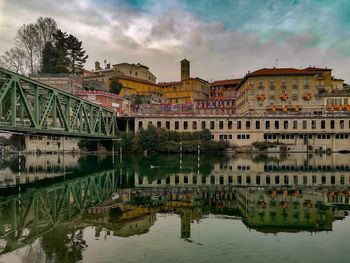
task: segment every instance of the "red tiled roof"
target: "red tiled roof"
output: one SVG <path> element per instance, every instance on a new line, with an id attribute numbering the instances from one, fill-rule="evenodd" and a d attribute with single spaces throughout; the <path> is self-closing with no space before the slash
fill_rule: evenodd
<path id="1" fill-rule="evenodd" d="M 303 69 L 287 68 L 263 68 L 258 70 L 257 70 L 248 74 L 245 76 L 237 87 L 238 88 L 243 85 L 243 84 L 249 77 L 258 76 L 264 76 L 293 75 L 314 75 L 317 73 L 310 70 Z"/>
<path id="2" fill-rule="evenodd" d="M 257 70 L 247 75 L 250 76 L 263 76 L 282 75 L 315 75 L 315 73 L 304 69 L 286 68 L 262 68 L 264 69 Z"/>
<path id="3" fill-rule="evenodd" d="M 214 81 L 211 85 L 212 86 L 217 86 L 234 85 L 238 85 L 242 80 L 242 78 L 238 78 L 240 79 L 234 79 L 218 80 Z"/>

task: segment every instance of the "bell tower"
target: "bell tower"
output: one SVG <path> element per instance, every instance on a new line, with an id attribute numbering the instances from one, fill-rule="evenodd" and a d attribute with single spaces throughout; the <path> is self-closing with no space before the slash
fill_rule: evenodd
<path id="1" fill-rule="evenodd" d="M 183 59 L 181 62 L 181 81 L 185 80 L 186 79 L 190 78 L 190 63 L 187 59 Z"/>

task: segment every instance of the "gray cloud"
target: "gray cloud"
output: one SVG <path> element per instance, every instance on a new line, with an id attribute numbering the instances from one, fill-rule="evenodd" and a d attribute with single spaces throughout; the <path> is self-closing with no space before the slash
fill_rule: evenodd
<path id="1" fill-rule="evenodd" d="M 281 31 L 269 30 L 270 37 L 266 39 L 262 39 L 260 34 L 252 32 L 247 33 L 238 29 L 228 29 L 221 23 L 216 21 L 212 22 L 205 21 L 187 11 L 176 1 L 167 2 L 165 7 L 158 5 L 151 9 L 142 11 L 129 8 L 125 5 L 106 5 L 99 2 L 62 0 L 58 3 L 52 0 L 44 1 L 35 0 L 31 1 L 19 0 L 0 3 L 0 54 L 11 47 L 17 30 L 22 24 L 33 22 L 40 16 L 49 16 L 56 20 L 60 28 L 76 36 L 81 40 L 90 57 L 86 67 L 92 70 L 94 61 L 106 59 L 112 63 L 127 62 L 138 62 L 148 65 L 157 77 L 159 81 L 176 80 L 180 78 L 179 61 L 186 56 L 191 62 L 191 74 L 208 80 L 222 79 L 242 76 L 247 72 L 263 67 L 272 67 L 275 63 L 275 58 L 279 58 L 279 66 L 286 67 L 304 67 L 310 65 L 333 67 L 335 75 L 350 81 L 350 62 L 347 58 L 332 50 L 313 44 L 322 41 L 317 34 L 313 34 L 312 26 L 297 34 L 285 34 Z M 277 39 L 283 39 L 283 41 L 274 41 L 270 39 Z M 287 20 L 280 23 L 292 24 Z M 269 12 L 277 12 L 272 8 Z M 258 25 L 254 25 L 255 29 L 259 29 Z M 348 46 L 344 42 L 344 49 Z"/>

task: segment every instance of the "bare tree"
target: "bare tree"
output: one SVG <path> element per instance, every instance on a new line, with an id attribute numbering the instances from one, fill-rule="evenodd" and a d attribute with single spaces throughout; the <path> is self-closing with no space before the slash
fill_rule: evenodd
<path id="1" fill-rule="evenodd" d="M 36 47 L 36 41 L 38 32 L 35 24 L 27 24 L 29 25 L 24 25 L 18 30 L 16 38 L 17 43 L 20 48 L 23 48 L 24 51 L 30 67 L 30 73 L 33 74 L 34 72 L 35 55 Z"/>
<path id="2" fill-rule="evenodd" d="M 16 48 L 12 48 L 4 53 L 4 55 L 0 56 L 0 66 L 10 70 L 14 72 L 22 74 L 26 74 L 28 69 L 26 58 L 26 55 L 24 50 L 18 47 L 14 47 Z"/>
<path id="3" fill-rule="evenodd" d="M 47 17 L 43 18 L 44 17 L 39 17 L 36 22 L 35 25 L 37 32 L 35 42 L 35 53 L 36 57 L 40 64 L 42 61 L 42 57 L 44 48 L 46 43 L 54 41 L 53 40 L 53 36 L 57 31 L 57 24 L 55 20 L 51 18 Z"/>

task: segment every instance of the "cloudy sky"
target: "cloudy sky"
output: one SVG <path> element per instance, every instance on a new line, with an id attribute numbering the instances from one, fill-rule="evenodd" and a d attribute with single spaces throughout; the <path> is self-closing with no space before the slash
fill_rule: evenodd
<path id="1" fill-rule="evenodd" d="M 61 29 L 81 39 L 89 57 L 86 69 L 92 69 L 95 60 L 103 61 L 106 59 L 113 64 L 124 62 L 147 64 L 160 81 L 178 80 L 180 77 L 179 62 L 184 57 L 191 61 L 191 76 L 197 76 L 207 80 L 238 78 L 248 72 L 264 67 L 274 67 L 278 58 L 278 66 L 299 68 L 311 65 L 334 68 L 333 74 L 350 82 L 350 1 L 346 0 L 185 0 L 30 0 L 0 0 L 0 54 L 12 47 L 17 29 L 23 24 L 33 22 L 40 16 L 47 16 L 55 19 Z"/>

